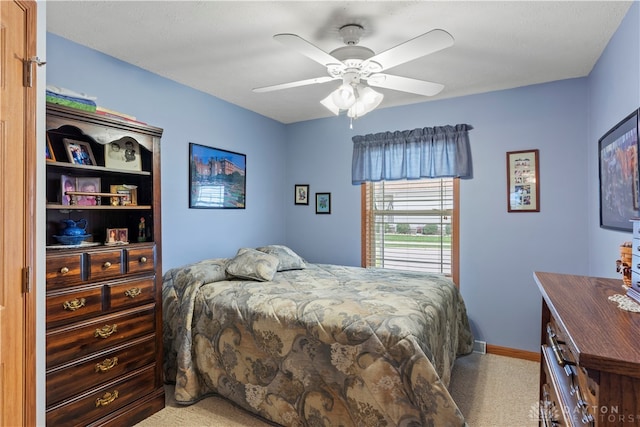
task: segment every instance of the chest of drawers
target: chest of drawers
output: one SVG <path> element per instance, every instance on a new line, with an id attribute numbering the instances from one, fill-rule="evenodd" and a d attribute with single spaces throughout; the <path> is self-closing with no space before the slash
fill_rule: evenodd
<path id="1" fill-rule="evenodd" d="M 162 330 L 156 321 L 159 308 L 154 243 L 138 243 L 116 247 L 99 246 L 94 248 L 51 251 L 47 252 L 46 319 L 47 323 L 46 346 L 46 419 L 48 425 L 62 426 L 81 425 L 122 425 L 125 419 L 133 422 L 164 407 L 164 397 L 161 379 L 161 362 L 157 357 Z"/>
<path id="2" fill-rule="evenodd" d="M 640 425 L 640 314 L 621 310 L 607 297 L 617 294 L 623 294 L 622 280 L 560 274 L 535 272 L 534 277 L 543 297 L 542 314 L 540 392 L 541 410 L 541 426 L 586 426 L 590 427 Z"/>

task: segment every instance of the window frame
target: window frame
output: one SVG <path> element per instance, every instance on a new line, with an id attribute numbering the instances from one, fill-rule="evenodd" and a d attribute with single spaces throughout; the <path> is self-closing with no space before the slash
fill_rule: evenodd
<path id="1" fill-rule="evenodd" d="M 459 178 L 453 178 L 453 209 L 451 221 L 452 232 L 451 241 L 451 278 L 455 285 L 459 288 L 459 226 L 460 222 L 459 218 L 460 212 L 459 205 Z M 368 267 L 371 256 L 370 232 L 367 225 L 373 221 L 373 213 L 367 211 L 367 186 L 373 183 L 361 183 L 361 267 Z"/>

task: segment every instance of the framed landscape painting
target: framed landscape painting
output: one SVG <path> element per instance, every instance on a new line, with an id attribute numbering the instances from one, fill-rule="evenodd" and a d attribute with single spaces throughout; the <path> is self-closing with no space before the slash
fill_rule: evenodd
<path id="1" fill-rule="evenodd" d="M 230 209 L 245 209 L 246 184 L 246 155 L 234 152 L 192 143 L 189 143 L 189 208 Z"/>
<path id="2" fill-rule="evenodd" d="M 600 211 L 600 227 L 615 230 L 632 231 L 631 218 L 638 217 L 640 213 L 639 198 L 638 143 L 638 109 L 617 124 L 599 140 Z"/>

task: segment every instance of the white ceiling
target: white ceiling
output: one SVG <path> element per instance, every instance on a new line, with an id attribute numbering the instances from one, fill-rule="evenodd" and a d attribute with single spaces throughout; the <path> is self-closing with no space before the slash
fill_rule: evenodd
<path id="1" fill-rule="evenodd" d="M 359 43 L 378 53 L 436 28 L 444 29 L 454 37 L 456 43 L 452 47 L 385 71 L 390 74 L 441 83 L 446 86 L 439 95 L 429 98 L 381 88 L 385 96 L 381 108 L 480 93 L 588 75 L 630 6 L 632 1 L 303 1 L 71 1 L 48 0 L 47 5 L 47 31 L 71 40 L 283 123 L 289 123 L 332 116 L 319 102 L 340 83 L 336 81 L 266 93 L 253 93 L 253 88 L 318 77 L 327 75 L 323 66 L 275 41 L 272 36 L 278 33 L 295 33 L 327 52 L 344 45 L 337 30 L 345 24 L 357 23 L 366 29 Z M 88 88 L 72 87 L 77 92 L 88 92 Z"/>

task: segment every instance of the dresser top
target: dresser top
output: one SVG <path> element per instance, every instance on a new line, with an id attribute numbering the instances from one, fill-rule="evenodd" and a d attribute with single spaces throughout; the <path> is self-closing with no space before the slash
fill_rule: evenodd
<path id="1" fill-rule="evenodd" d="M 622 284 L 622 279 L 612 279 L 542 272 L 534 272 L 534 278 L 552 315 L 570 338 L 570 344 L 580 366 L 631 376 L 640 377 L 640 313 L 625 311 L 618 308 L 617 304 L 607 298 L 616 294 L 625 294 Z"/>

